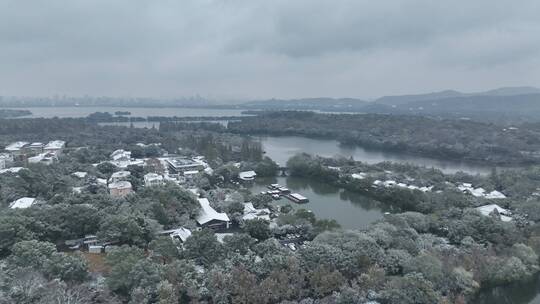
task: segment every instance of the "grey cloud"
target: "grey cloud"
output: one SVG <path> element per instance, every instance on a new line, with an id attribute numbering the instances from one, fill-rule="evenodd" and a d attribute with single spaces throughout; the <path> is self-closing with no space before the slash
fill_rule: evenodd
<path id="1" fill-rule="evenodd" d="M 530 20 L 537 22 L 537 16 L 531 13 L 531 8 L 538 12 L 538 7 L 535 3 L 519 5 L 508 1 L 498 6 L 496 1 L 451 1 L 409 0 L 383 1 L 350 0 L 340 1 L 301 1 L 278 1 L 278 5 L 271 10 L 271 14 L 260 14 L 258 20 L 251 20 L 255 28 L 261 23 L 270 28 L 263 32 L 257 31 L 247 31 L 231 42 L 234 48 L 238 44 L 247 49 L 259 48 L 292 56 L 301 56 L 318 55 L 322 53 L 345 50 L 369 50 L 375 48 L 417 46 L 442 37 L 473 30 L 488 30 L 495 27 L 504 27 L 517 21 Z M 255 10 L 264 11 L 261 7 Z"/>
<path id="2" fill-rule="evenodd" d="M 0 95 L 41 95 L 64 94 L 175 96 L 202 94 L 207 96 L 252 98 L 321 96 L 358 97 L 426 91 L 451 88 L 473 90 L 510 85 L 540 85 L 540 18 L 540 3 L 535 0 L 512 1 L 464 0 L 449 1 L 411 0 L 370 1 L 366 0 L 276 0 L 272 1 L 216 0 L 153 1 L 133 0 L 75 0 L 71 1 L 49 0 L 28 1 L 0 0 Z"/>

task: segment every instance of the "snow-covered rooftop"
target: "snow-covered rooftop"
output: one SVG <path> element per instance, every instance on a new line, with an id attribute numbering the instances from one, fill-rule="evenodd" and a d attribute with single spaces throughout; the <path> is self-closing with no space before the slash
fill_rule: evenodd
<path id="1" fill-rule="evenodd" d="M 121 158 L 121 159 L 109 161 L 109 163 L 110 163 L 119 168 L 125 169 L 126 168 L 131 165 L 134 166 L 144 166 L 145 162 L 145 161 L 141 159 L 137 159 L 133 160 L 131 159 L 127 159 Z"/>
<path id="2" fill-rule="evenodd" d="M 433 187 L 434 186 L 428 186 L 430 187 L 425 186 L 421 187 L 415 185 L 411 185 L 403 183 L 399 183 L 393 180 L 382 181 L 380 180 L 375 180 L 372 184 L 376 186 L 391 187 L 395 187 L 406 188 L 410 190 L 418 190 L 424 192 L 428 192 L 432 191 Z"/>
<path id="3" fill-rule="evenodd" d="M 481 197 L 489 199 L 502 199 L 507 197 L 504 194 L 500 192 L 495 190 L 488 193 L 487 193 L 485 189 L 481 188 L 475 188 L 469 183 L 463 183 L 460 185 L 458 185 L 458 189 L 463 192 L 468 192 L 472 195 L 476 197 Z"/>
<path id="4" fill-rule="evenodd" d="M 9 173 L 17 173 L 21 170 L 25 168 L 22 167 L 13 167 L 9 168 L 0 170 L 0 174 Z"/>
<path id="5" fill-rule="evenodd" d="M 111 152 L 111 156 L 110 156 L 112 160 L 129 159 L 131 158 L 131 153 L 130 151 L 126 151 L 122 149 L 117 149 L 119 150 L 115 150 L 112 154 Z"/>
<path id="6" fill-rule="evenodd" d="M 72 189 L 74 193 L 82 193 L 83 187 L 73 187 Z"/>
<path id="7" fill-rule="evenodd" d="M 18 151 L 30 143 L 23 141 L 19 141 L 17 142 L 11 143 L 10 145 L 6 146 L 5 150 L 11 152 Z"/>
<path id="8" fill-rule="evenodd" d="M 41 148 L 45 145 L 43 143 L 39 142 L 34 142 L 30 144 L 30 147 L 33 148 Z"/>
<path id="9" fill-rule="evenodd" d="M 485 197 L 489 199 L 502 199 L 507 197 L 502 193 L 498 191 L 495 190 L 487 194 L 486 195 Z"/>
<path id="10" fill-rule="evenodd" d="M 218 212 L 213 208 L 210 205 L 210 203 L 207 198 L 199 198 L 198 201 L 201 207 L 201 209 L 199 215 L 196 220 L 201 225 L 205 224 L 213 220 L 223 221 L 227 222 L 230 221 L 230 220 L 227 214 Z"/>
<path id="11" fill-rule="evenodd" d="M 511 216 L 510 218 L 511 212 L 508 210 L 503 208 L 496 204 L 491 204 L 482 206 L 476 208 L 482 215 L 487 216 L 489 216 L 495 209 L 499 213 L 501 220 L 507 222 L 512 220 Z"/>
<path id="12" fill-rule="evenodd" d="M 56 156 L 54 153 L 46 152 L 45 153 L 41 153 L 35 156 L 31 157 L 28 158 L 28 162 L 31 163 L 38 163 L 42 162 L 45 163 L 49 163 L 53 162 L 56 158 Z"/>
<path id="13" fill-rule="evenodd" d="M 85 178 L 88 174 L 87 172 L 79 171 L 75 172 L 73 172 L 72 175 L 79 178 Z"/>
<path id="14" fill-rule="evenodd" d="M 248 171 L 240 172 L 239 174 L 239 178 L 243 180 L 253 180 L 256 176 L 257 174 L 252 170 Z"/>
<path id="15" fill-rule="evenodd" d="M 270 211 L 268 208 L 260 209 L 256 209 L 251 202 L 247 202 L 249 203 L 244 203 L 244 211 L 243 220 L 248 220 L 259 219 L 270 220 Z"/>
<path id="16" fill-rule="evenodd" d="M 192 233 L 189 229 L 182 227 L 178 228 L 168 230 L 162 231 L 161 230 L 160 234 L 171 235 L 169 236 L 173 238 L 177 237 L 183 242 L 184 242 L 190 237 Z"/>
<path id="17" fill-rule="evenodd" d="M 19 208 L 22 209 L 28 208 L 33 205 L 36 201 L 36 198 L 24 197 L 10 203 L 10 208 L 15 209 Z"/>
<path id="18" fill-rule="evenodd" d="M 350 176 L 354 179 L 364 179 L 366 176 L 366 174 L 364 173 L 354 173 Z"/>
<path id="19" fill-rule="evenodd" d="M 44 149 L 47 150 L 56 150 L 64 148 L 65 144 L 65 141 L 59 140 L 53 140 L 55 141 L 51 141 L 46 145 L 45 145 Z"/>

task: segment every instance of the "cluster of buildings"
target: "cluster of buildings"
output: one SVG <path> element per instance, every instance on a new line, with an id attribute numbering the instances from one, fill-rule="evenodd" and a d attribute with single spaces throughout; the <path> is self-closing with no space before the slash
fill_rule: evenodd
<path id="1" fill-rule="evenodd" d="M 73 250 L 77 250 L 86 249 L 90 253 L 98 254 L 102 253 L 107 252 L 117 244 L 117 242 L 100 242 L 96 235 L 87 235 L 82 238 L 70 240 L 65 241 L 65 246 L 66 244 L 67 249 Z"/>
<path id="2" fill-rule="evenodd" d="M 457 184 L 457 188 L 464 193 L 468 193 L 476 197 L 490 199 L 502 199 L 506 198 L 506 195 L 498 191 L 494 190 L 489 192 L 484 189 L 480 187 L 475 188 L 472 184 L 468 183 L 461 183 Z M 373 183 L 373 187 L 397 187 L 404 188 L 412 190 L 419 190 L 423 192 L 429 192 L 433 190 L 433 186 L 424 186 L 420 187 L 415 185 L 405 183 L 389 179 L 391 180 L 375 180 Z M 359 173 L 354 173 L 349 176 L 354 179 L 363 180 L 369 176 L 365 173 L 361 172 Z M 387 171 L 384 173 L 390 174 L 393 172 Z M 445 183 L 451 185 L 450 181 Z"/>
<path id="3" fill-rule="evenodd" d="M 270 190 L 268 191 L 262 191 L 261 194 L 266 194 L 272 196 L 273 199 L 278 200 L 282 197 L 284 197 L 295 203 L 308 203 L 309 199 L 298 193 L 291 193 L 291 191 L 287 188 L 278 184 L 271 184 L 266 187 Z"/>
<path id="4" fill-rule="evenodd" d="M 203 228 L 209 228 L 215 230 L 218 241 L 223 242 L 225 236 L 233 235 L 233 233 L 222 231 L 229 229 L 232 223 L 232 221 L 226 213 L 217 211 L 211 206 L 210 201 L 206 198 L 198 198 L 198 202 L 200 206 L 200 211 L 196 219 L 197 226 L 195 229 L 199 230 Z M 248 220 L 261 219 L 271 221 L 271 212 L 268 208 L 258 209 L 255 208 L 252 203 L 244 203 L 244 213 L 242 217 L 243 220 Z M 192 235 L 192 230 L 183 227 L 166 230 L 160 232 L 160 235 L 167 235 L 181 243 L 185 242 Z"/>
<path id="5" fill-rule="evenodd" d="M 131 173 L 127 170 L 128 166 L 139 166 L 143 167 L 158 164 L 159 169 L 155 172 L 147 173 L 143 178 L 145 187 L 159 186 L 163 185 L 167 182 L 171 182 L 180 185 L 184 185 L 200 173 L 205 173 L 212 174 L 213 170 L 206 162 L 203 156 L 197 156 L 192 158 L 172 155 L 157 158 L 133 158 L 131 152 L 123 149 L 119 149 L 112 152 L 109 159 L 105 162 L 112 164 L 121 171 L 114 172 L 107 180 L 97 178 L 97 182 L 107 187 L 111 196 L 118 197 L 123 197 L 133 192 L 133 186 L 131 182 Z M 83 179 L 87 177 L 88 172 L 75 172 L 71 174 L 78 178 Z M 97 162 L 94 166 L 99 166 Z"/>
<path id="6" fill-rule="evenodd" d="M 503 199 L 507 197 L 502 193 L 498 191 L 494 190 L 495 191 L 488 192 L 484 189 L 479 187 L 480 188 L 475 188 L 469 183 L 463 183 L 459 185 L 458 184 L 458 189 L 463 192 L 465 193 L 469 193 L 474 196 L 489 199 Z"/>
<path id="7" fill-rule="evenodd" d="M 197 156 L 192 158 L 173 155 L 159 158 L 159 161 L 163 170 L 163 174 L 153 173 L 147 173 L 144 177 L 145 186 L 158 186 L 163 184 L 168 181 L 181 185 L 182 185 L 191 180 L 198 175 L 202 173 L 212 174 L 213 170 L 205 160 L 203 156 Z"/>
<path id="8" fill-rule="evenodd" d="M 418 190 L 424 192 L 430 192 L 433 188 L 433 186 L 426 187 L 426 186 L 421 187 L 409 184 L 402 183 L 392 180 L 380 181 L 382 180 L 376 180 L 372 183 L 374 187 L 397 187 L 412 190 Z"/>
<path id="9" fill-rule="evenodd" d="M 11 167 L 16 162 L 22 162 L 35 163 L 50 164 L 58 160 L 58 157 L 62 152 L 65 147 L 65 141 L 59 140 L 53 140 L 46 144 L 39 142 L 33 142 L 33 143 L 22 141 L 13 142 L 4 148 L 4 152 L 0 154 L 0 170 Z"/>
<path id="10" fill-rule="evenodd" d="M 167 182 L 172 182 L 187 188 L 194 184 L 189 182 L 196 176 L 202 173 L 213 174 L 213 170 L 202 156 L 192 157 L 187 157 L 168 155 L 154 159 L 137 159 L 133 158 L 130 151 L 119 149 L 112 152 L 108 161 L 120 171 L 113 172 L 108 179 L 103 179 L 92 176 L 89 172 L 77 171 L 69 174 L 81 182 L 79 187 L 74 187 L 72 191 L 80 193 L 86 187 L 92 184 L 105 185 L 112 197 L 125 197 L 134 191 L 132 183 L 134 178 L 127 168 L 129 166 L 156 166 L 156 171 L 143 175 L 144 187 L 153 187 L 163 185 Z M 65 142 L 57 140 L 45 144 L 39 143 L 15 142 L 6 147 L 5 152 L 0 154 L 0 170 L 8 170 L 15 173 L 23 167 L 10 167 L 15 163 L 19 161 L 48 164 L 55 162 L 65 146 Z M 233 222 L 227 213 L 217 211 L 211 204 L 208 198 L 200 198 L 197 189 L 189 189 L 197 198 L 200 208 L 199 214 L 195 217 L 196 229 L 209 228 L 215 230 L 219 241 L 223 241 L 224 237 L 233 234 L 229 231 Z M 107 251 L 108 246 L 115 245 L 115 242 L 103 243 L 94 236 L 89 235 L 79 239 L 66 241 L 66 246 L 72 250 L 84 249 L 92 253 L 101 253 Z M 276 217 L 269 208 L 258 209 L 251 203 L 244 203 L 243 214 L 237 220 L 245 221 L 259 219 L 270 221 Z M 163 235 L 167 235 L 184 243 L 191 236 L 192 230 L 185 227 L 181 227 L 160 232 Z M 29 197 L 22 197 L 12 202 L 9 207 L 15 209 L 23 209 L 42 203 L 35 198 Z M 244 171 L 239 173 L 238 179 L 245 182 L 253 181 L 257 174 L 253 171 Z"/>
<path id="11" fill-rule="evenodd" d="M 144 176 L 144 186 L 159 186 L 164 184 L 168 181 L 181 185 L 185 184 L 201 173 L 213 174 L 213 170 L 208 164 L 203 156 L 188 157 L 172 155 L 168 155 L 157 158 L 162 169 L 159 173 L 149 173 Z M 131 157 L 131 152 L 122 149 L 118 149 L 111 154 L 108 162 L 120 169 L 126 169 L 129 165 L 146 166 L 148 159 L 136 159 Z M 243 181 L 253 181 L 257 175 L 254 171 L 245 171 L 239 173 L 238 178 Z M 129 191 L 127 183 L 113 184 L 112 189 L 122 188 L 124 193 Z M 113 181 L 109 181 L 109 185 L 113 182 L 120 182 L 116 178 L 112 177 Z M 125 178 L 120 178 L 125 182 Z M 117 193 L 116 189 L 112 191 Z"/>
<path id="12" fill-rule="evenodd" d="M 149 173 L 144 176 L 144 186 L 149 187 L 162 185 L 169 181 L 181 185 L 192 179 L 201 172 L 212 173 L 213 171 L 201 155 L 193 158 L 174 156 L 167 156 L 158 158 L 161 167 L 163 168 L 162 173 Z M 130 176 L 128 171 L 119 171 L 114 173 L 108 181 L 107 186 L 111 195 L 117 197 L 122 197 L 132 192 L 133 188 L 129 178 Z M 131 152 L 122 149 L 118 149 L 111 153 L 109 162 L 120 169 L 125 169 L 129 166 L 146 166 L 149 159 L 137 159 L 132 157 Z"/>
<path id="13" fill-rule="evenodd" d="M 457 185 L 457 189 L 458 189 L 464 193 L 472 194 L 475 197 L 490 199 L 503 199 L 507 197 L 504 194 L 496 190 L 489 192 L 484 189 L 480 187 L 476 188 L 470 183 L 462 183 Z M 375 180 L 373 183 L 373 187 L 384 187 L 382 188 L 396 187 L 413 190 L 418 190 L 424 192 L 431 192 L 434 186 L 422 186 L 422 187 L 393 180 Z M 362 180 L 369 176 L 365 173 L 355 173 L 350 175 L 353 179 L 357 179 Z M 391 173 L 390 171 L 385 173 Z M 447 184 L 451 184 L 448 181 Z"/>
<path id="14" fill-rule="evenodd" d="M 244 203 L 244 207 L 242 219 L 245 221 L 250 220 L 260 219 L 268 221 L 272 220 L 270 219 L 271 212 L 268 208 L 256 209 L 252 203 L 250 202 L 246 202 L 248 203 Z"/>
<path id="15" fill-rule="evenodd" d="M 424 192 L 429 192 L 433 190 L 433 186 L 418 186 L 413 184 L 402 182 L 397 181 L 393 179 L 381 180 L 378 179 L 373 181 L 372 186 L 374 188 L 388 188 L 395 187 L 412 190 L 418 190 Z M 363 180 L 370 176 L 364 172 L 358 172 L 348 175 L 353 179 L 359 180 Z M 327 168 L 333 170 L 337 171 L 341 171 L 340 167 L 327 166 Z M 383 172 L 386 174 L 385 178 L 389 178 L 392 174 L 391 170 Z M 411 178 L 410 181 L 414 181 Z"/>

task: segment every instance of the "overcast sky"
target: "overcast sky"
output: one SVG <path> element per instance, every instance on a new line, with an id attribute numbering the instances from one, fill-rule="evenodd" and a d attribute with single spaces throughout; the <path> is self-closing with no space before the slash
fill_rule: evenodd
<path id="1" fill-rule="evenodd" d="M 214 98 L 286 98 L 322 96 L 363 98 L 394 94 L 413 93 L 450 89 L 476 91 L 503 86 L 540 85 L 540 0 L 460 0 L 446 1 L 424 0 L 174 0 L 62 0 L 0 0 L 0 95 L 49 96 L 56 94 L 70 95 L 172 97 L 199 95 Z"/>

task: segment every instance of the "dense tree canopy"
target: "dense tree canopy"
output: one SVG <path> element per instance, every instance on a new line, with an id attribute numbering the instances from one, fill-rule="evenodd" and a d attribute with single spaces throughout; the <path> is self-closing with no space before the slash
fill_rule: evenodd
<path id="1" fill-rule="evenodd" d="M 237 122 L 231 122 L 228 126 L 228 130 L 239 133 L 283 135 L 299 135 L 337 139 L 343 143 L 356 144 L 370 148 L 377 148 L 417 154 L 440 158 L 464 159 L 496 163 L 513 163 L 538 162 L 535 152 L 540 148 L 540 137 L 537 128 L 523 128 L 515 132 L 510 132 L 505 128 L 491 124 L 471 121 L 457 120 L 439 120 L 418 116 L 408 116 L 369 114 L 320 114 L 312 112 L 304 112 L 288 111 L 263 113 L 254 117 L 246 117 Z"/>
<path id="2" fill-rule="evenodd" d="M 540 210 L 537 190 L 540 170 L 536 167 L 513 171 L 497 170 L 486 176 L 472 176 L 462 173 L 447 175 L 435 169 L 388 163 L 369 165 L 349 159 L 316 157 L 304 154 L 293 157 L 287 164 L 290 175 L 306 177 L 375 198 L 373 205 L 391 212 L 364 230 L 343 230 L 335 220 L 318 219 L 316 214 L 306 209 L 276 206 L 268 195 L 250 193 L 246 185 L 238 182 L 238 171 L 255 170 L 258 175 L 275 175 L 277 167 L 272 160 L 262 157 L 261 146 L 251 139 L 227 133 L 226 128 L 181 124 L 165 124 L 163 130 L 108 127 L 100 127 L 86 120 L 40 120 L 0 123 L 0 142 L 5 143 L 15 139 L 38 140 L 62 138 L 68 141 L 68 147 L 58 162 L 48 166 L 31 164 L 17 173 L 0 173 L 0 303 L 303 303 L 460 303 L 471 302 L 481 288 L 518 282 L 539 272 L 540 234 Z M 131 150 L 136 157 L 155 157 L 164 151 L 188 156 L 204 154 L 212 164 L 215 174 L 203 173 L 182 187 L 173 183 L 152 187 L 143 186 L 144 173 L 157 171 L 161 163 L 155 159 L 146 168 L 128 167 L 136 191 L 127 197 L 112 197 L 97 179 L 106 179 L 119 168 L 107 163 L 111 152 L 120 148 Z M 472 124 L 472 133 L 459 134 L 453 122 L 428 122 L 449 129 L 411 134 L 412 117 L 397 119 L 398 137 L 389 136 L 389 122 L 381 117 L 366 117 L 366 127 L 371 126 L 375 141 L 387 137 L 382 144 L 398 147 L 406 137 L 414 142 L 433 132 L 475 138 L 476 131 L 491 130 L 491 126 Z M 508 195 L 496 203 L 512 211 L 513 220 L 505 223 L 497 216 L 484 216 L 474 208 L 494 201 L 456 191 L 456 183 L 472 183 L 489 191 L 496 190 Z M 233 228 L 224 232 L 198 228 L 196 219 L 200 211 L 196 196 L 186 187 L 198 187 L 200 196 L 208 199 L 218 212 L 225 212 L 232 220 Z M 343 140 L 361 140 L 366 134 L 355 122 L 337 115 L 340 121 L 332 122 L 315 115 L 322 125 L 312 130 Z M 104 254 L 70 252 L 67 245 L 91 238 L 93 234 L 107 246 Z M 413 182 L 419 186 L 432 186 L 432 191 L 374 187 L 374 180 L 385 178 Z M 244 203 L 250 200 L 256 208 L 271 209 L 271 224 L 264 220 L 242 220 Z M 9 209 L 9 202 L 25 196 L 38 198 L 38 203 L 27 209 Z M 188 228 L 193 233 L 184 242 L 171 238 L 164 229 Z M 484 152 L 491 138 L 478 145 L 461 147 L 463 153 Z M 448 145 L 443 137 L 438 150 L 454 154 L 459 147 L 457 141 Z M 288 113 L 261 118 L 261 124 L 278 119 L 289 119 Z M 336 136 L 336 126 L 345 127 L 345 137 Z M 496 157 L 508 156 L 504 150 L 494 147 Z M 88 176 L 82 179 L 72 175 L 77 171 L 87 172 Z M 510 136 L 503 143 L 513 145 L 514 137 Z M 363 178 L 353 178 L 352 174 L 366 173 Z M 299 131 L 309 133 L 306 126 L 299 125 Z"/>

